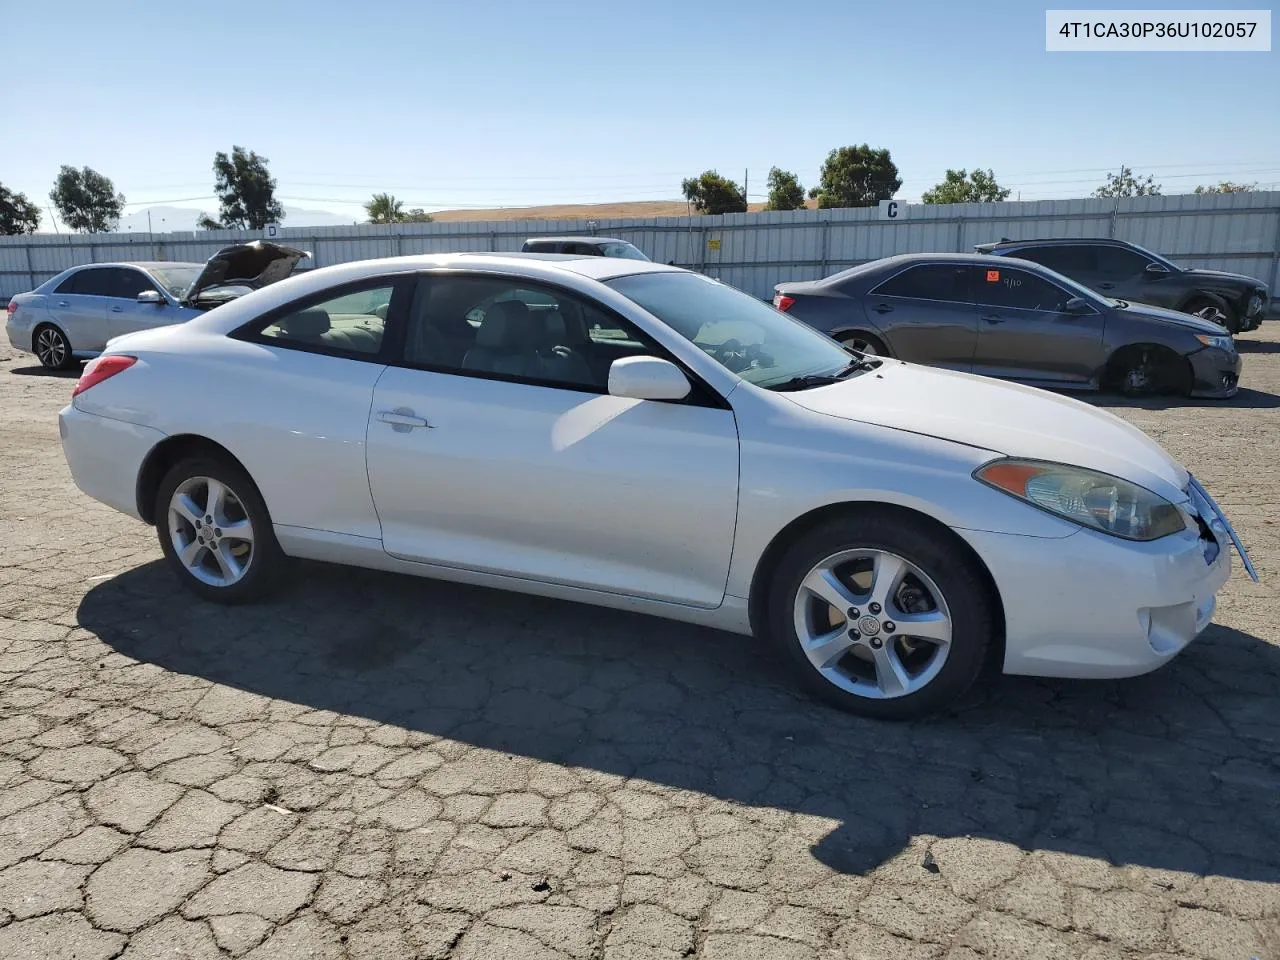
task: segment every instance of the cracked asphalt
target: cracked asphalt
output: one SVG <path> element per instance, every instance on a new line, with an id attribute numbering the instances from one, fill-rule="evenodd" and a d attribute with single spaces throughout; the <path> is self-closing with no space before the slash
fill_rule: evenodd
<path id="1" fill-rule="evenodd" d="M 1244 390 L 1230 403 L 1103 403 L 1148 431 L 1199 474 L 1235 520 L 1265 579 L 1255 586 L 1237 569 L 1222 595 L 1217 624 L 1164 671 L 1131 681 L 1096 683 L 1001 678 L 950 715 L 911 725 L 884 725 L 839 714 L 799 696 L 773 658 L 746 639 L 648 618 L 397 576 L 302 563 L 281 597 L 257 608 L 224 609 L 193 599 L 164 570 L 153 532 L 78 493 L 60 452 L 55 412 L 68 400 L 72 379 L 40 373 L 31 359 L 0 348 L 0 957 L 21 960 L 378 958 L 719 960 L 1280 958 L 1280 527 L 1280 323 L 1242 338 Z"/>

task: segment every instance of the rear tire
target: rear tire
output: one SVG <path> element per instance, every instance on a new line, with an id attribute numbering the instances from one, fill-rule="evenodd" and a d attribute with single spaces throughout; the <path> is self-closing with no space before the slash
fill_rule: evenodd
<path id="1" fill-rule="evenodd" d="M 41 324 L 32 332 L 32 345 L 33 351 L 44 368 L 53 371 L 65 371 L 73 368 L 77 362 L 72 352 L 71 344 L 65 334 L 54 324 Z"/>
<path id="2" fill-rule="evenodd" d="M 276 540 L 267 507 L 251 478 L 237 463 L 213 454 L 198 454 L 181 460 L 168 471 L 159 485 L 153 514 L 160 543 L 169 566 L 188 589 L 205 599 L 224 604 L 250 603 L 267 595 L 277 584 L 287 559 Z"/>
<path id="3" fill-rule="evenodd" d="M 958 544 L 923 520 L 888 509 L 869 507 L 832 519 L 789 545 L 773 575 L 767 603 L 767 635 L 808 691 L 839 708 L 869 717 L 898 720 L 915 718 L 953 705 L 979 678 L 997 633 L 996 607 L 989 583 L 975 560 Z"/>
<path id="4" fill-rule="evenodd" d="M 867 355 L 882 357 L 890 356 L 888 349 L 882 340 L 875 335 L 864 331 L 853 331 L 841 335 L 839 339 L 841 345 Z"/>

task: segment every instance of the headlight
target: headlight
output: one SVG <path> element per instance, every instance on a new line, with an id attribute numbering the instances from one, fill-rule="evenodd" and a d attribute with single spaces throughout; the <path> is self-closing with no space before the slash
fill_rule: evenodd
<path id="1" fill-rule="evenodd" d="M 1230 335 L 1212 335 L 1196 334 L 1196 339 L 1206 347 L 1214 347 L 1229 352 L 1234 351 L 1235 347 L 1233 339 Z"/>
<path id="2" fill-rule="evenodd" d="M 1159 495 L 1128 481 L 1089 469 L 1044 461 L 1005 459 L 986 464 L 974 473 L 975 479 L 1050 513 L 1098 531 L 1129 540 L 1150 541 L 1182 531 L 1187 524 L 1183 511 Z"/>

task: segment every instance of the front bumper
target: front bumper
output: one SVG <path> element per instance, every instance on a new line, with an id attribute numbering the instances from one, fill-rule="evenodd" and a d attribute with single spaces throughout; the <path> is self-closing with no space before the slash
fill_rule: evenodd
<path id="1" fill-rule="evenodd" d="M 1126 541 L 1085 529 L 1050 543 L 1038 538 L 964 530 L 958 531 L 985 562 L 998 588 L 1004 609 L 1006 632 L 1004 672 L 1009 674 L 1094 679 L 1131 677 L 1155 670 L 1172 658 L 1210 624 L 1216 605 L 1216 595 L 1231 574 L 1230 540 L 1206 529 L 1202 534 L 1191 530 L 1148 543 Z"/>
<path id="2" fill-rule="evenodd" d="M 159 430 L 85 412 L 70 404 L 59 413 L 59 428 L 63 451 L 75 483 L 85 494 L 140 520 L 137 501 L 137 484 L 142 465 L 150 452 L 166 435 Z"/>
<path id="3" fill-rule="evenodd" d="M 1239 388 L 1239 378 L 1242 368 L 1242 360 L 1237 350 L 1228 351 L 1212 347 L 1206 347 L 1188 355 L 1193 377 L 1191 396 L 1207 398 L 1228 398 L 1235 395 Z"/>

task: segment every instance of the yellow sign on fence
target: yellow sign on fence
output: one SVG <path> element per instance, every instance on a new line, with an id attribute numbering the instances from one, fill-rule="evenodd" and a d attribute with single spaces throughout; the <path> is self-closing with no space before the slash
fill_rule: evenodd
<path id="1" fill-rule="evenodd" d="M 708 239 L 708 248 L 712 250 L 719 250 L 721 246 L 721 239 Z"/>

